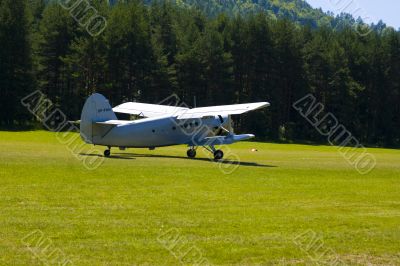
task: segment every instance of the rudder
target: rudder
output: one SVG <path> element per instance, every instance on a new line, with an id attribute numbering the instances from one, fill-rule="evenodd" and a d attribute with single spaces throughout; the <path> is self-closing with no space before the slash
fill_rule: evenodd
<path id="1" fill-rule="evenodd" d="M 96 132 L 93 129 L 94 124 L 97 122 L 102 122 L 110 120 L 118 120 L 108 100 L 101 94 L 95 93 L 89 97 L 86 101 L 82 111 L 81 118 L 80 133 L 81 137 L 86 143 L 93 144 L 93 139 Z"/>

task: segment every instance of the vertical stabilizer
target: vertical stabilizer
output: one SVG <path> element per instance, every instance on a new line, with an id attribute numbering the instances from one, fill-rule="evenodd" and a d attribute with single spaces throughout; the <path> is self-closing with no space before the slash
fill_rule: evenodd
<path id="1" fill-rule="evenodd" d="M 92 95 L 87 99 L 82 111 L 81 118 L 81 123 L 80 130 L 81 138 L 87 143 L 93 144 L 93 138 L 96 132 L 94 132 L 94 123 L 98 122 L 102 122 L 110 120 L 118 120 L 109 102 L 103 95 L 97 93 Z"/>

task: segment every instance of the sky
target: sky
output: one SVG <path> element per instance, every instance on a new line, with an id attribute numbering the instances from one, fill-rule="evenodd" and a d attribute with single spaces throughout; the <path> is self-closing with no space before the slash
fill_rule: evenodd
<path id="1" fill-rule="evenodd" d="M 306 0 L 310 5 L 316 8 L 321 8 L 325 11 L 331 11 L 337 14 L 342 12 L 340 11 L 345 11 L 347 13 L 353 14 L 354 17 L 362 17 L 365 22 L 370 23 L 379 21 L 381 18 L 388 26 L 392 26 L 396 29 L 400 29 L 400 0 Z"/>

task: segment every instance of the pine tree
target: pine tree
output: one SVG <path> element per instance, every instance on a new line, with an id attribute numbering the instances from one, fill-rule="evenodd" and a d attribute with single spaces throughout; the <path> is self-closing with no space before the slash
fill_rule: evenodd
<path id="1" fill-rule="evenodd" d="M 117 102 L 141 99 L 143 95 L 147 95 L 151 87 L 151 73 L 152 69 L 151 60 L 152 55 L 151 38 L 149 24 L 146 19 L 147 15 L 147 11 L 143 6 L 136 3 L 121 3 L 112 8 L 108 21 L 108 26 L 105 33 L 105 39 L 107 50 L 106 60 L 108 77 L 107 78 L 107 85 L 106 89 L 112 102 Z"/>
<path id="2" fill-rule="evenodd" d="M 26 0 L 0 0 L 0 43 L 1 47 L 0 52 L 0 97 L 1 101 L 0 108 L 0 121 L 3 125 L 10 126 L 16 123 L 22 123 L 30 118 L 28 112 L 21 104 L 21 99 L 27 95 L 34 87 L 32 72 L 32 66 L 29 23 Z"/>
<path id="3" fill-rule="evenodd" d="M 47 6 L 43 13 L 43 18 L 40 23 L 40 41 L 38 45 L 39 69 L 38 71 L 39 87 L 52 101 L 56 106 L 61 107 L 63 111 L 68 113 L 71 110 L 73 110 L 67 101 L 72 98 L 74 88 L 71 83 L 72 77 L 67 65 L 63 60 L 71 51 L 71 44 L 75 37 L 77 24 L 62 7 L 56 3 Z"/>

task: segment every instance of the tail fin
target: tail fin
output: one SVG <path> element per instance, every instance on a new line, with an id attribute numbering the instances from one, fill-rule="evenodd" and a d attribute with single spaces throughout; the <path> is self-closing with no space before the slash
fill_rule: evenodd
<path id="1" fill-rule="evenodd" d="M 102 122 L 110 120 L 117 120 L 117 118 L 111 107 L 108 100 L 102 95 L 97 93 L 92 95 L 87 99 L 82 111 L 81 118 L 81 122 L 80 131 L 81 137 L 86 143 L 93 144 L 93 140 L 96 134 L 96 130 L 94 130 L 94 123 L 98 122 Z"/>

